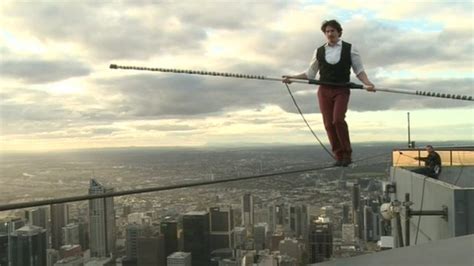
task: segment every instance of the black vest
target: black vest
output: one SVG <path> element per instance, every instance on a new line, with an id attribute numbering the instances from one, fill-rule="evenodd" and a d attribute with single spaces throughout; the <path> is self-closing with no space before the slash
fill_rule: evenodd
<path id="1" fill-rule="evenodd" d="M 350 71 L 352 63 L 351 60 L 351 44 L 346 42 L 342 41 L 342 46 L 340 59 L 337 63 L 333 65 L 328 63 L 325 58 L 325 47 L 324 45 L 318 48 L 317 53 L 317 58 L 319 66 L 320 79 L 321 81 L 330 82 L 344 83 L 350 81 Z"/>

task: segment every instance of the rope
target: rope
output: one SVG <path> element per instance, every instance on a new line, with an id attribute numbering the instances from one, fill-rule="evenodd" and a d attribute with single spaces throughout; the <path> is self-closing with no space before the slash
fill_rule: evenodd
<path id="1" fill-rule="evenodd" d="M 268 177 L 273 176 L 293 174 L 307 172 L 322 170 L 335 167 L 331 165 L 327 165 L 323 166 L 294 170 L 255 175 L 210 181 L 204 181 L 185 184 L 173 185 L 169 186 L 153 187 L 139 189 L 135 189 L 91 195 L 85 195 L 51 199 L 10 204 L 0 205 L 0 212 L 2 211 L 25 208 L 32 207 L 62 203 L 72 202 L 95 199 L 113 197 L 145 193 L 178 189 L 183 188 L 201 186 L 205 185 L 223 183 Z"/>
<path id="2" fill-rule="evenodd" d="M 307 126 L 313 135 L 319 143 L 324 150 L 329 154 L 329 156 L 335 160 L 336 160 L 335 156 L 330 152 L 315 133 L 309 124 L 302 112 L 299 106 L 290 89 L 287 83 L 285 83 L 287 90 L 292 99 L 293 102 L 299 113 Z"/>
<path id="3" fill-rule="evenodd" d="M 420 213 L 423 209 L 423 206 L 424 196 L 426 180 L 428 177 L 425 176 L 423 180 L 422 194 L 421 196 L 420 211 L 419 209 Z M 421 215 L 419 215 L 417 223 L 417 229 L 415 239 L 415 246 L 417 243 L 419 230 L 420 230 Z"/>

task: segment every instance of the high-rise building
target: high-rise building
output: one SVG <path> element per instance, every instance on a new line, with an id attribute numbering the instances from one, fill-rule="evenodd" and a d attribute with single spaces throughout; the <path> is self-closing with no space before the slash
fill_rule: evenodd
<path id="1" fill-rule="evenodd" d="M 126 255 L 127 259 L 131 260 L 135 260 L 137 259 L 138 249 L 138 240 L 140 237 L 151 236 L 153 235 L 153 231 L 151 226 L 147 225 L 137 224 L 128 224 L 126 228 Z"/>
<path id="2" fill-rule="evenodd" d="M 6 217 L 8 218 L 1 219 L 0 222 L 0 233 L 4 233 L 8 234 L 24 226 L 25 225 L 25 221 L 23 219 L 16 217 Z"/>
<path id="3" fill-rule="evenodd" d="M 309 246 L 308 245 L 309 261 L 311 263 L 316 263 L 321 262 L 328 258 L 332 256 L 333 247 L 332 240 L 333 240 L 332 225 L 331 223 L 322 223 L 313 221 L 310 225 Z"/>
<path id="4" fill-rule="evenodd" d="M 9 258 L 8 257 L 8 238 L 8 234 L 3 232 L 0 232 L 0 265 L 8 265 Z"/>
<path id="5" fill-rule="evenodd" d="M 347 224 L 350 223 L 349 218 L 349 214 L 350 208 L 348 204 L 343 204 L 342 207 L 342 222 L 343 224 Z"/>
<path id="6" fill-rule="evenodd" d="M 352 223 L 356 225 L 358 229 L 357 233 L 357 237 L 361 239 L 364 239 L 363 235 L 364 229 L 363 225 L 364 221 L 363 214 L 364 216 L 363 207 L 361 203 L 360 188 L 360 184 L 356 182 L 353 186 L 352 193 L 352 216 L 353 220 Z"/>
<path id="7" fill-rule="evenodd" d="M 89 200 L 89 228 L 90 226 L 89 235 L 90 233 L 89 241 L 91 256 L 96 258 L 107 257 L 115 251 L 115 217 L 114 202 L 112 197 L 104 198 Z M 107 188 L 94 179 L 90 180 L 89 194 L 92 195 L 103 194 L 109 192 L 113 192 L 113 188 Z"/>
<path id="8" fill-rule="evenodd" d="M 210 243 L 211 251 L 214 250 L 226 248 L 232 248 L 233 240 L 233 236 L 232 231 L 234 227 L 233 220 L 233 210 L 229 207 L 225 208 L 219 207 L 213 207 L 209 209 L 210 225 Z"/>
<path id="9" fill-rule="evenodd" d="M 246 227 L 248 231 L 249 230 L 252 230 L 254 223 L 254 207 L 253 196 L 249 193 L 247 193 L 242 196 L 242 226 Z"/>
<path id="10" fill-rule="evenodd" d="M 10 236 L 9 252 L 10 256 L 10 265 L 15 266 L 46 266 L 47 260 L 46 252 L 47 248 L 47 244 L 46 229 L 39 227 L 31 225 L 27 225 L 11 233 Z"/>
<path id="11" fill-rule="evenodd" d="M 266 243 L 267 224 L 265 223 L 259 223 L 254 226 L 254 233 L 255 249 L 258 250 L 262 250 L 266 248 L 265 241 Z"/>
<path id="12" fill-rule="evenodd" d="M 33 208 L 35 209 L 25 211 L 25 215 L 28 221 L 28 224 L 44 228 L 44 229 L 48 229 L 48 208 L 46 207 L 42 207 L 38 208 Z"/>
<path id="13" fill-rule="evenodd" d="M 162 236 L 163 234 L 165 245 L 165 255 L 166 257 L 175 252 L 178 251 L 178 246 L 177 227 L 177 223 L 178 222 L 174 221 L 165 220 L 160 223 L 160 232 Z"/>
<path id="14" fill-rule="evenodd" d="M 289 226 L 291 231 L 294 235 L 294 236 L 299 238 L 303 238 L 307 237 L 308 227 L 308 217 L 307 206 L 305 205 L 300 205 L 296 206 L 292 205 L 289 210 Z"/>
<path id="15" fill-rule="evenodd" d="M 190 252 L 192 256 L 192 266 L 208 266 L 210 262 L 210 242 L 209 236 L 210 232 L 209 223 L 209 213 L 204 211 L 193 211 L 183 215 L 183 244 L 185 252 Z"/>
<path id="16" fill-rule="evenodd" d="M 63 242 L 62 240 L 63 245 L 80 245 L 79 230 L 79 226 L 78 224 L 70 223 L 72 224 L 67 224 L 66 226 L 62 228 L 62 230 Z"/>
<path id="17" fill-rule="evenodd" d="M 149 265 L 158 266 L 166 266 L 167 257 L 165 253 L 165 238 L 163 234 L 158 235 L 160 236 L 145 236 L 137 238 L 137 266 L 151 266 Z"/>
<path id="18" fill-rule="evenodd" d="M 192 254 L 187 252 L 175 252 L 167 257 L 167 266 L 189 266 L 194 265 L 196 264 L 192 263 Z"/>
<path id="19" fill-rule="evenodd" d="M 66 204 L 60 203 L 62 204 L 52 204 L 50 209 L 51 215 L 51 247 L 54 249 L 59 250 L 63 243 L 62 229 L 68 222 L 68 209 Z"/>

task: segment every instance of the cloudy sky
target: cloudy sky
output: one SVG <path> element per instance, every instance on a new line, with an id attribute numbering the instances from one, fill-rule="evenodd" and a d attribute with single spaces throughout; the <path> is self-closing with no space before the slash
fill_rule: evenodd
<path id="1" fill-rule="evenodd" d="M 363 1 L 183 1 L 176 1 L 3 1 L 0 5 L 0 138 L 2 150 L 48 150 L 95 147 L 235 145 L 241 143 L 269 143 L 311 144 L 315 140 L 297 113 L 283 84 L 276 82 L 108 69 L 111 64 L 190 69 L 276 76 L 300 73 L 307 68 L 314 50 L 325 41 L 319 26 L 324 19 L 338 19 L 344 28 L 343 39 L 352 43 L 360 51 L 366 71 L 377 87 L 434 91 L 467 95 L 473 95 L 474 30 L 473 1 Z M 411 114 L 413 139 L 421 141 L 464 140 L 474 142 L 474 105 L 470 102 L 378 92 L 353 91 L 347 117 L 353 142 L 406 140 L 407 112 Z M 316 98 L 316 86 L 291 84 L 297 100 L 316 133 L 327 142 Z"/>

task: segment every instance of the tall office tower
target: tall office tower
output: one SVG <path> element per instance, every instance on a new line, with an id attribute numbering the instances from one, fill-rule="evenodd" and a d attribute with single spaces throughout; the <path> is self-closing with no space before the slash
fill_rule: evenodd
<path id="1" fill-rule="evenodd" d="M 190 252 L 192 256 L 192 266 L 208 266 L 210 262 L 210 248 L 209 233 L 210 235 L 209 226 L 209 213 L 204 211 L 193 211 L 183 215 L 183 244 L 185 252 Z"/>
<path id="2" fill-rule="evenodd" d="M 175 221 L 168 221 L 166 220 L 160 223 L 160 232 L 162 236 L 163 234 L 165 245 L 165 257 L 166 257 L 175 252 L 178 251 L 177 222 Z"/>
<path id="3" fill-rule="evenodd" d="M 297 206 L 290 206 L 289 213 L 289 223 L 290 229 L 294 236 L 299 238 L 303 238 L 307 237 L 308 227 L 308 217 L 307 206 L 305 205 L 299 205 Z"/>
<path id="4" fill-rule="evenodd" d="M 183 252 L 175 252 L 167 257 L 167 266 L 188 266 L 195 265 L 194 262 L 192 264 L 192 255 L 191 253 Z"/>
<path id="5" fill-rule="evenodd" d="M 232 231 L 234 227 L 233 220 L 233 211 L 231 207 L 221 208 L 223 207 L 209 207 L 210 225 L 210 245 L 211 251 L 218 249 L 228 248 L 232 248 L 233 240 L 233 235 Z"/>
<path id="6" fill-rule="evenodd" d="M 254 230 L 254 237 L 255 249 L 257 250 L 261 250 L 265 249 L 266 235 L 267 229 L 266 231 L 267 225 L 266 223 L 259 223 L 255 225 Z"/>
<path id="7" fill-rule="evenodd" d="M 53 249 L 59 250 L 63 243 L 62 242 L 63 238 L 62 233 L 62 229 L 68 222 L 68 209 L 66 204 L 53 204 L 50 209 L 51 213 L 51 245 Z"/>
<path id="8" fill-rule="evenodd" d="M 342 224 L 346 224 L 350 223 L 349 220 L 349 212 L 350 208 L 349 205 L 345 204 L 343 204 L 342 207 Z"/>
<path id="9" fill-rule="evenodd" d="M 66 226 L 62 228 L 62 230 L 63 242 L 62 240 L 63 245 L 80 245 L 79 229 L 79 225 L 78 224 L 70 223 L 72 224 L 67 224 Z"/>
<path id="10" fill-rule="evenodd" d="M 333 240 L 332 225 L 331 223 L 321 223 L 312 221 L 310 225 L 309 240 L 309 249 L 308 247 L 309 255 L 309 263 L 316 263 L 321 262 L 328 258 L 332 256 L 333 247 L 332 240 Z"/>
<path id="11" fill-rule="evenodd" d="M 8 234 L 4 232 L 0 232 L 0 265 L 8 265 L 9 258 L 8 257 Z"/>
<path id="12" fill-rule="evenodd" d="M 8 218 L 1 219 L 0 222 L 0 233 L 5 233 L 7 234 L 13 232 L 18 229 L 24 226 L 25 226 L 25 222 L 23 219 L 16 217 L 6 217 Z"/>
<path id="13" fill-rule="evenodd" d="M 140 224 L 128 224 L 126 228 L 126 256 L 128 260 L 135 260 L 137 259 L 138 247 L 138 238 L 146 236 L 152 236 L 153 234 L 152 226 Z"/>
<path id="14" fill-rule="evenodd" d="M 48 229 L 48 208 L 46 207 L 39 207 L 41 208 L 37 208 L 30 210 L 25 211 L 25 215 L 28 221 L 28 224 L 44 228 L 44 229 Z"/>
<path id="15" fill-rule="evenodd" d="M 47 248 L 47 244 L 46 229 L 39 227 L 31 225 L 27 225 L 17 230 L 10 234 L 9 255 L 10 253 L 10 265 L 15 266 L 46 266 L 47 260 L 46 252 Z"/>
<path id="16" fill-rule="evenodd" d="M 364 215 L 364 240 L 367 241 L 371 241 L 375 240 L 375 236 L 374 215 L 372 209 L 370 206 L 365 206 L 363 207 Z"/>
<path id="17" fill-rule="evenodd" d="M 288 211 L 285 207 L 283 203 L 279 204 L 274 204 L 270 206 L 269 205 L 268 212 L 269 230 L 272 232 L 276 232 L 278 228 L 278 230 L 283 231 L 286 226 L 288 222 L 287 221 Z"/>
<path id="18" fill-rule="evenodd" d="M 149 265 L 158 266 L 166 266 L 167 257 L 165 253 L 165 236 L 161 234 L 157 236 L 145 236 L 137 238 L 137 266 L 151 266 Z"/>
<path id="19" fill-rule="evenodd" d="M 253 196 L 249 193 L 247 193 L 242 196 L 242 226 L 246 227 L 246 228 L 250 233 L 253 228 L 254 222 L 254 207 Z"/>
<path id="20" fill-rule="evenodd" d="M 89 241 L 91 257 L 107 257 L 115 251 L 115 214 L 113 198 L 103 198 L 99 199 L 89 200 L 89 235 L 90 233 Z M 89 195 L 95 195 L 109 192 L 113 192 L 113 188 L 107 188 L 94 179 L 90 179 Z"/>
<path id="21" fill-rule="evenodd" d="M 360 189 L 360 184 L 356 182 L 353 186 L 352 191 L 352 219 L 353 217 L 352 223 L 356 225 L 358 229 L 357 233 L 357 237 L 361 239 L 363 239 L 363 207 L 361 206 Z"/>

